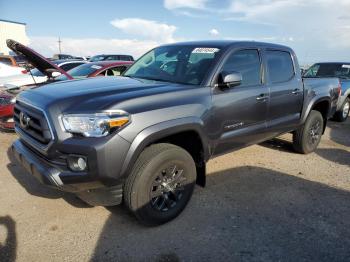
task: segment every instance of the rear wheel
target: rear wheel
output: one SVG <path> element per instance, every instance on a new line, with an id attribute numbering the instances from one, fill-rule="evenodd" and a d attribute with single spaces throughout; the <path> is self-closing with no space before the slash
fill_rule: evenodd
<path id="1" fill-rule="evenodd" d="M 323 132 L 324 122 L 323 118 L 320 112 L 314 110 L 310 112 L 310 113 L 304 125 L 293 133 L 293 146 L 295 151 L 303 154 L 307 154 L 313 152 L 317 147 L 320 142 L 321 138 Z"/>
<path id="2" fill-rule="evenodd" d="M 348 98 L 346 98 L 340 110 L 341 111 L 336 112 L 335 116 L 334 117 L 336 121 L 342 122 L 346 121 L 349 115 L 350 109 L 350 99 Z"/>
<path id="3" fill-rule="evenodd" d="M 195 185 L 196 177 L 196 169 L 194 161 L 191 156 L 186 150 L 174 145 L 173 144 L 155 144 L 145 149 L 141 154 L 135 164 L 133 169 L 126 182 L 124 188 L 124 201 L 126 205 L 136 216 L 141 222 L 147 225 L 157 225 L 165 223 L 171 220 L 180 214 L 187 204 L 191 197 Z"/>

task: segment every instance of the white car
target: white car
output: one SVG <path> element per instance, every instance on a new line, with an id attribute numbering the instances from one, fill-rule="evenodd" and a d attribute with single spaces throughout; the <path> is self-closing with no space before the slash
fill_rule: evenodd
<path id="1" fill-rule="evenodd" d="M 44 75 L 42 72 L 35 68 L 36 69 L 33 69 L 29 72 L 25 74 L 20 74 L 4 77 L 0 77 L 0 87 L 9 86 L 16 86 L 20 87 L 20 86 L 36 84 L 42 83 L 47 81 L 48 79 L 47 75 Z M 65 72 L 73 68 L 82 64 L 87 63 L 87 61 L 79 60 L 55 60 L 57 61 L 50 61 L 57 66 Z M 57 72 L 59 76 L 60 73 Z"/>
<path id="2" fill-rule="evenodd" d="M 0 62 L 0 77 L 5 77 L 15 75 L 19 75 L 26 74 L 27 72 L 25 68 L 15 66 L 11 66 Z"/>

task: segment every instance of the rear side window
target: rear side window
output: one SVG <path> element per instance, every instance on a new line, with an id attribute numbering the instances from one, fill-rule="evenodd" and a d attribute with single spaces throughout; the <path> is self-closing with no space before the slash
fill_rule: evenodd
<path id="1" fill-rule="evenodd" d="M 293 63 L 290 52 L 280 51 L 267 51 L 266 54 L 267 66 L 269 78 L 271 83 L 277 83 L 286 82 L 290 80 L 294 75 L 294 68 Z"/>
<path id="2" fill-rule="evenodd" d="M 305 74 L 304 77 L 338 77 L 344 79 L 350 79 L 350 64 L 332 63 L 326 63 L 322 64 L 316 64 L 309 68 Z"/>
<path id="3" fill-rule="evenodd" d="M 246 50 L 241 50 L 231 54 L 227 61 L 225 63 L 223 67 L 223 71 L 230 73 L 231 72 L 238 72 L 242 74 L 242 82 L 240 86 L 246 86 L 261 85 L 261 66 L 259 54 L 258 50 L 252 49 L 248 49 Z"/>

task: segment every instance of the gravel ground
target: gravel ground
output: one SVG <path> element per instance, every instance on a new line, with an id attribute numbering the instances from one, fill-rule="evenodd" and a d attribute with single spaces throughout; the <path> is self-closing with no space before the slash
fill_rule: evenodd
<path id="1" fill-rule="evenodd" d="M 207 188 L 197 187 L 190 203 L 182 215 L 172 222 L 156 228 L 147 228 L 142 226 L 122 207 L 105 208 L 87 206 L 73 195 L 56 191 L 42 186 L 19 166 L 11 162 L 11 155 L 8 151 L 9 146 L 16 136 L 8 133 L 0 133 L 0 230 L 0 261 L 184 261 L 350 261 L 350 121 L 342 124 L 331 122 L 317 152 L 306 156 L 293 153 L 287 136 L 213 159 L 208 164 Z"/>

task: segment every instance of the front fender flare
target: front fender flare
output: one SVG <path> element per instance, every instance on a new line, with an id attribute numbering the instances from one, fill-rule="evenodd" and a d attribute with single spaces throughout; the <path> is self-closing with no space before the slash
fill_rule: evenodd
<path id="1" fill-rule="evenodd" d="M 182 132 L 188 131 L 192 131 L 197 132 L 201 140 L 203 146 L 204 156 L 204 160 L 207 161 L 210 156 L 210 150 L 208 144 L 208 140 L 203 131 L 203 123 L 200 119 L 193 117 L 187 117 L 163 122 L 146 128 L 139 133 L 132 142 L 123 164 L 120 176 L 124 177 L 129 174 L 134 164 L 141 153 L 147 146 L 158 140 L 166 137 L 172 135 Z"/>

